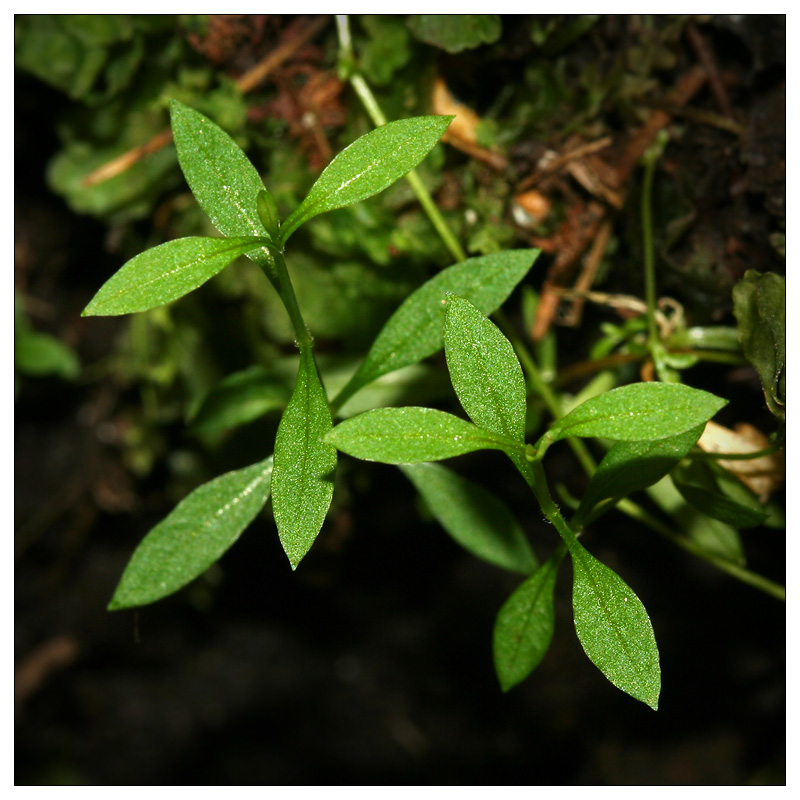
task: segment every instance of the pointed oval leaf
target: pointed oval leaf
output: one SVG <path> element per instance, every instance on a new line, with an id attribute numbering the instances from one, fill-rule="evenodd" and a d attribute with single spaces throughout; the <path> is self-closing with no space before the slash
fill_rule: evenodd
<path id="1" fill-rule="evenodd" d="M 230 136 L 217 125 L 202 114 L 173 99 L 170 103 L 171 123 L 179 163 L 189 186 L 199 205 L 222 234 L 229 237 L 268 237 L 257 210 L 257 197 L 265 188 L 259 173 L 242 150 Z M 273 275 L 273 258 L 267 247 L 258 247 L 246 254 Z"/>
<path id="2" fill-rule="evenodd" d="M 431 513 L 456 542 L 477 557 L 502 568 L 528 575 L 537 568 L 537 561 L 520 525 L 506 505 L 494 493 L 438 464 L 421 463 L 401 466 L 403 472 L 415 486 Z"/>
<path id="3" fill-rule="evenodd" d="M 145 311 L 175 300 L 196 289 L 240 256 L 252 250 L 254 246 L 266 241 L 262 238 L 252 237 L 223 239 L 206 237 L 188 237 L 167 242 L 145 251 L 127 262 L 103 285 L 83 312 L 83 316 L 111 316 Z"/>
<path id="4" fill-rule="evenodd" d="M 123 574 L 108 609 L 115 610 L 149 604 L 175 592 L 203 573 L 227 551 L 264 506 L 269 496 L 272 471 L 272 456 L 264 461 L 249 467 L 225 474 L 199 487 L 178 504 L 174 510 L 148 533 L 134 553 Z"/>
<path id="5" fill-rule="evenodd" d="M 469 301 L 452 294 L 448 296 L 444 332 L 444 343 L 448 367 L 454 388 L 464 409 L 476 425 L 524 443 L 525 436 L 526 390 L 522 369 L 511 344 L 495 325 Z"/>
<path id="6" fill-rule="evenodd" d="M 571 436 L 600 437 L 623 441 L 649 441 L 677 435 L 706 422 L 728 402 L 708 392 L 677 383 L 643 382 L 612 389 L 583 403 L 556 422 L 544 436 L 543 441 L 552 442 Z"/>
<path id="7" fill-rule="evenodd" d="M 337 461 L 336 448 L 323 439 L 332 427 L 332 416 L 310 347 L 305 347 L 301 349 L 300 365 L 296 385 L 279 425 L 275 442 L 273 487 L 273 511 L 281 542 L 293 569 L 297 567 L 317 537 L 328 511 L 333 495 L 333 475 Z"/>
<path id="8" fill-rule="evenodd" d="M 624 497 L 653 485 L 670 472 L 694 446 L 704 431 L 705 425 L 701 424 L 673 437 L 643 442 L 617 442 L 609 450 L 598 466 L 581 501 L 577 516 L 585 518 L 595 505 L 604 499 Z"/>
<path id="9" fill-rule="evenodd" d="M 439 410 L 415 407 L 373 409 L 338 424 L 327 436 L 325 440 L 347 454 L 360 459 L 398 465 L 440 460 L 482 449 L 516 449 L 519 445 L 505 437 L 481 429 L 469 422 Z"/>
<path id="10" fill-rule="evenodd" d="M 604 565 L 585 550 L 577 541 L 573 540 L 569 545 L 574 570 L 573 597 L 573 609 L 576 632 L 583 648 L 589 658 L 616 687 L 657 710 L 661 684 L 659 656 L 652 625 L 643 604 L 626 583 L 612 570 Z"/>
<path id="11" fill-rule="evenodd" d="M 495 668 L 502 690 L 506 692 L 527 678 L 543 659 L 549 649 L 554 629 L 554 591 L 558 566 L 563 555 L 563 549 L 556 553 L 514 591 L 498 613 L 493 632 L 493 653 Z"/>
<path id="12" fill-rule="evenodd" d="M 440 139 L 454 116 L 424 116 L 390 122 L 360 137 L 337 155 L 323 171 L 300 206 L 286 219 L 280 233 L 281 244 L 285 244 L 289 237 L 298 227 L 319 214 L 353 204 L 376 194 L 385 189 L 420 163 Z"/>
<path id="13" fill-rule="evenodd" d="M 443 327 L 446 295 L 451 292 L 469 301 L 485 314 L 491 313 L 501 306 L 532 266 L 541 251 L 534 249 L 503 252 L 469 259 L 445 269 L 409 295 L 383 327 L 358 370 L 336 399 L 336 406 L 340 405 L 364 386 L 383 375 L 406 366 L 413 365 L 433 354 L 443 347 L 444 339 Z"/>

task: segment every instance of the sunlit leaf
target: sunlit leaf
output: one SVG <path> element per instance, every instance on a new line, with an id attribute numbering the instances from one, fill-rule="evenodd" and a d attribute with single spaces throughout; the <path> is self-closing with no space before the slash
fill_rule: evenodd
<path id="1" fill-rule="evenodd" d="M 429 280 L 407 298 L 387 322 L 377 337 L 359 369 L 334 402 L 339 406 L 361 388 L 377 378 L 402 367 L 412 365 L 437 352 L 444 344 L 444 319 L 447 293 L 452 293 L 469 301 L 484 314 L 492 313 L 505 301 L 519 282 L 527 273 L 539 255 L 540 250 L 529 249 L 505 252 L 469 259 L 444 270 Z"/>
<path id="2" fill-rule="evenodd" d="M 542 660 L 549 649 L 554 629 L 554 614 L 553 597 L 558 566 L 564 553 L 562 549 L 556 553 L 532 575 L 516 589 L 499 611 L 495 624 L 493 636 L 493 650 L 495 669 L 502 689 L 505 693 L 529 676 Z"/>
<path id="3" fill-rule="evenodd" d="M 573 564 L 573 611 L 577 635 L 588 657 L 616 687 L 657 710 L 661 683 L 658 651 L 651 622 L 645 609 L 638 597 L 618 575 L 595 558 L 575 539 L 569 546 Z"/>
<path id="4" fill-rule="evenodd" d="M 518 449 L 519 445 L 512 440 L 482 429 L 469 422 L 442 411 L 427 408 L 405 407 L 375 409 L 358 415 L 339 424 L 324 439 L 347 454 L 357 458 L 391 464 L 409 464 L 440 460 L 483 449 Z"/>
<path id="5" fill-rule="evenodd" d="M 339 153 L 323 171 L 299 207 L 287 217 L 280 231 L 280 244 L 284 244 L 298 227 L 319 214 L 356 203 L 381 192 L 421 162 L 443 135 L 453 116 L 424 116 L 390 122 L 363 135 Z"/>
<path id="6" fill-rule="evenodd" d="M 337 461 L 336 448 L 323 439 L 332 427 L 332 417 L 310 348 L 301 348 L 299 373 L 293 393 L 279 424 L 275 444 L 273 486 L 273 510 L 280 540 L 294 570 L 312 545 L 321 528 L 331 502 L 333 493 L 333 475 Z"/>
<path id="7" fill-rule="evenodd" d="M 462 405 L 472 420 L 479 426 L 522 442 L 525 436 L 526 398 L 525 382 L 521 367 L 511 344 L 495 325 L 470 302 L 452 294 L 448 296 L 444 333 L 445 350 L 452 383 Z"/>
<path id="8" fill-rule="evenodd" d="M 175 592 L 203 573 L 227 551 L 264 506 L 269 496 L 272 471 L 272 456 L 264 461 L 249 467 L 225 474 L 195 489 L 161 522 L 148 533 L 134 553 L 124 572 L 109 606 L 113 610 L 149 604 Z"/>
<path id="9" fill-rule="evenodd" d="M 677 435 L 706 422 L 728 402 L 707 392 L 678 383 L 643 382 L 612 389 L 585 402 L 557 421 L 543 437 L 543 442 L 550 443 L 570 436 L 599 437 L 623 441 L 649 441 Z"/>
<path id="10" fill-rule="evenodd" d="M 145 311 L 175 300 L 196 289 L 236 259 L 265 240 L 253 237 L 224 239 L 204 237 L 188 237 L 171 241 L 142 252 L 126 263 L 103 285 L 83 312 L 83 316 L 110 316 Z"/>
<path id="11" fill-rule="evenodd" d="M 264 228 L 257 210 L 258 196 L 265 188 L 260 176 L 246 155 L 229 135 L 204 115 L 173 99 L 170 103 L 171 123 L 179 163 L 186 179 L 199 205 L 222 234 L 229 237 L 268 237 L 268 231 Z M 246 254 L 274 278 L 273 258 L 268 249 L 262 246 L 251 250 Z"/>

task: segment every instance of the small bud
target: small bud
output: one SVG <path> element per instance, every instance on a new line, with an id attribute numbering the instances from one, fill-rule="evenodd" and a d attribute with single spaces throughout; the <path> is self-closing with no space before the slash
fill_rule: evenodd
<path id="1" fill-rule="evenodd" d="M 278 232 L 280 225 L 280 221 L 277 206 L 274 199 L 268 191 L 265 189 L 260 191 L 257 197 L 257 212 L 262 223 L 267 232 L 274 241 L 278 242 Z"/>

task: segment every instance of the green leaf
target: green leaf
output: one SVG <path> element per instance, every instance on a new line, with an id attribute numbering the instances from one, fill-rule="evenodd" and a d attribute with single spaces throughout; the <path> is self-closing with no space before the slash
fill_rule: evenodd
<path id="1" fill-rule="evenodd" d="M 332 417 L 310 348 L 305 347 L 301 349 L 300 366 L 294 391 L 279 424 L 275 444 L 273 486 L 273 511 L 281 542 L 294 570 L 312 545 L 322 526 L 332 499 L 333 491 L 333 474 L 337 461 L 336 448 L 323 440 L 332 427 Z"/>
<path id="2" fill-rule="evenodd" d="M 469 259 L 444 270 L 429 280 L 409 296 L 385 324 L 357 372 L 336 399 L 335 404 L 340 405 L 364 386 L 383 375 L 418 362 L 437 352 L 444 344 L 443 322 L 446 308 L 445 301 L 447 293 L 453 293 L 469 301 L 485 314 L 491 313 L 501 306 L 532 266 L 541 251 L 533 249 L 505 252 Z"/>
<path id="3" fill-rule="evenodd" d="M 125 264 L 103 285 L 83 312 L 81 316 L 109 316 L 145 311 L 175 300 L 196 289 L 237 258 L 265 240 L 253 237 L 224 239 L 204 237 L 187 237 L 162 244 L 139 254 Z"/>
<path id="4" fill-rule="evenodd" d="M 670 472 L 692 448 L 703 433 L 705 425 L 701 424 L 683 433 L 660 440 L 641 442 L 618 442 L 613 445 L 598 466 L 581 501 L 577 516 L 585 518 L 594 506 L 604 499 L 624 497 L 653 485 Z"/>
<path id="5" fill-rule="evenodd" d="M 114 610 L 148 604 L 175 592 L 200 575 L 220 558 L 234 543 L 263 507 L 269 497 L 272 468 L 272 456 L 262 462 L 221 476 L 195 489 L 161 522 L 148 533 L 134 553 L 125 570 L 108 608 Z"/>
<path id="6" fill-rule="evenodd" d="M 744 484 L 722 467 L 711 462 L 699 460 L 681 464 L 672 472 L 673 483 L 685 500 L 691 505 L 708 516 L 738 528 L 754 527 L 763 523 L 768 515 L 756 496 Z"/>
<path id="7" fill-rule="evenodd" d="M 651 441 L 677 435 L 706 422 L 728 402 L 710 393 L 681 384 L 652 382 L 643 382 L 620 387 L 604 393 L 585 402 L 556 422 L 540 440 L 546 445 L 569 436 L 600 437 L 623 441 Z"/>
<path id="8" fill-rule="evenodd" d="M 385 189 L 421 162 L 443 135 L 452 120 L 453 116 L 425 116 L 390 122 L 362 136 L 338 154 L 323 171 L 300 206 L 286 219 L 281 229 L 280 244 L 284 244 L 295 230 L 314 216 L 358 202 L 376 194 Z"/>
<path id="9" fill-rule="evenodd" d="M 527 678 L 543 659 L 550 646 L 554 629 L 554 590 L 558 567 L 565 551 L 560 549 L 532 575 L 518 587 L 501 608 L 496 619 L 493 635 L 493 652 L 495 668 L 502 690 L 506 692 Z"/>
<path id="10" fill-rule="evenodd" d="M 227 237 L 268 237 L 268 231 L 264 228 L 257 210 L 258 196 L 265 188 L 257 170 L 234 140 L 217 125 L 202 114 L 173 99 L 170 103 L 171 124 L 180 166 L 196 200 L 220 232 Z M 252 250 L 246 254 L 264 269 L 274 282 L 275 278 L 273 258 L 268 249 L 262 246 Z"/>
<path id="11" fill-rule="evenodd" d="M 456 542 L 477 557 L 502 568 L 528 575 L 537 568 L 537 561 L 518 522 L 506 505 L 493 493 L 438 464 L 421 463 L 401 466 L 403 472 L 415 486 L 431 513 Z"/>
<path id="12" fill-rule="evenodd" d="M 500 15 L 491 14 L 443 14 L 441 15 L 410 15 L 408 25 L 413 35 L 419 40 L 443 49 L 450 53 L 455 53 L 474 48 L 486 43 L 493 43 L 499 39 L 502 31 Z"/>
<path id="13" fill-rule="evenodd" d="M 647 489 L 647 493 L 652 500 L 675 521 L 677 528 L 706 552 L 742 566 L 746 563 L 742 542 L 738 531 L 733 527 L 710 517 L 689 505 L 675 487 L 674 482 L 669 476 Z"/>
<path id="14" fill-rule="evenodd" d="M 325 441 L 336 446 L 340 450 L 356 458 L 390 464 L 409 464 L 440 460 L 483 449 L 516 450 L 519 446 L 514 441 L 482 429 L 464 420 L 439 410 L 415 407 L 373 409 L 358 415 L 339 424 L 325 437 Z"/>
<path id="15" fill-rule="evenodd" d="M 273 410 L 285 408 L 291 394 L 291 383 L 287 384 L 279 370 L 254 366 L 229 375 L 213 388 L 203 401 L 191 421 L 191 429 L 194 434 L 213 435 L 250 422 Z"/>
<path id="16" fill-rule="evenodd" d="M 576 632 L 585 652 L 589 658 L 616 687 L 657 710 L 660 691 L 660 673 L 659 656 L 651 621 L 641 601 L 624 581 L 614 572 L 588 553 L 576 539 L 568 544 L 572 558 L 574 575 L 573 592 L 573 609 Z"/>
<path id="17" fill-rule="evenodd" d="M 465 411 L 476 425 L 524 443 L 526 410 L 526 387 L 521 367 L 511 344 L 495 325 L 467 300 L 452 294 L 448 296 L 444 332 L 444 340 L 447 362 L 453 386 Z"/>
<path id="18" fill-rule="evenodd" d="M 786 389 L 785 385 L 786 337 L 786 305 L 785 278 L 773 273 L 763 274 L 750 269 L 733 289 L 734 311 L 737 318 L 739 334 L 745 356 L 755 368 L 761 381 L 769 409 L 778 419 L 785 419 Z"/>

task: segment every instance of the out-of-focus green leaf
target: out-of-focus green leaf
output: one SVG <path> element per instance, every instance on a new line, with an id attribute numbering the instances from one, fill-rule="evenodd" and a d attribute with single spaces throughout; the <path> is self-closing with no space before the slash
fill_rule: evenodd
<path id="1" fill-rule="evenodd" d="M 401 367 L 417 363 L 442 348 L 444 341 L 445 296 L 450 292 L 468 300 L 485 314 L 492 313 L 504 302 L 531 267 L 539 254 L 540 250 L 517 250 L 470 259 L 443 270 L 410 295 L 387 322 L 377 337 L 360 368 L 334 402 L 337 406 L 364 386 L 379 377 Z"/>
<path id="2" fill-rule="evenodd" d="M 441 14 L 439 15 L 410 15 L 408 21 L 411 32 L 419 40 L 445 50 L 450 53 L 456 53 L 498 41 L 502 32 L 501 16 L 493 14 Z"/>
<path id="3" fill-rule="evenodd" d="M 767 518 L 768 514 L 756 496 L 740 481 L 725 469 L 710 461 L 700 460 L 680 464 L 672 473 L 672 479 L 675 486 L 688 503 L 705 514 L 737 528 L 753 527 L 762 524 Z"/>
<path id="4" fill-rule="evenodd" d="M 740 535 L 736 528 L 711 517 L 689 505 L 676 488 L 670 476 L 665 478 L 645 490 L 652 500 L 675 521 L 676 527 L 697 545 L 710 554 L 743 566 L 745 562 L 745 555 Z"/>
<path id="5" fill-rule="evenodd" d="M 272 470 L 272 456 L 264 461 L 249 467 L 225 474 L 195 489 L 161 522 L 150 531 L 136 550 L 126 568 L 109 605 L 109 611 L 148 604 L 175 592 L 203 573 L 227 551 L 264 506 L 269 495 Z"/>
<path id="6" fill-rule="evenodd" d="M 381 86 L 389 83 L 396 71 L 405 65 L 411 57 L 408 31 L 402 19 L 391 15 L 382 15 L 367 14 L 358 16 L 358 20 L 369 36 L 361 50 L 360 65 L 367 77 L 374 83 Z"/>
<path id="7" fill-rule="evenodd" d="M 14 316 L 14 369 L 22 373 L 37 376 L 53 374 L 68 380 L 77 377 L 80 371 L 80 362 L 75 352 L 56 337 L 34 330 L 25 313 L 22 297 L 15 291 Z"/>
<path id="8" fill-rule="evenodd" d="M 300 355 L 300 366 L 294 391 L 279 424 L 275 445 L 273 487 L 273 510 L 281 543 L 294 570 L 312 545 L 322 526 L 333 496 L 333 475 L 337 461 L 336 448 L 324 440 L 332 425 L 332 417 L 310 347 L 302 347 Z"/>
<path id="9" fill-rule="evenodd" d="M 456 542 L 477 557 L 502 568 L 528 575 L 537 568 L 537 561 L 518 522 L 506 505 L 494 493 L 438 464 L 420 463 L 400 467 L 419 492 L 431 513 Z"/>
<path id="10" fill-rule="evenodd" d="M 493 652 L 495 668 L 502 690 L 506 692 L 527 678 L 543 659 L 549 649 L 554 629 L 554 591 L 558 568 L 564 551 L 559 550 L 514 591 L 498 613 L 493 632 Z"/>
<path id="11" fill-rule="evenodd" d="M 284 408 L 291 394 L 291 387 L 285 380 L 286 376 L 274 369 L 270 370 L 260 366 L 254 366 L 228 376 L 216 386 L 212 390 L 203 401 L 191 421 L 191 429 L 193 433 L 201 435 L 213 435 L 250 422 L 271 411 Z"/>
<path id="12" fill-rule="evenodd" d="M 598 466 L 581 501 L 577 515 L 584 518 L 596 504 L 605 499 L 623 497 L 652 485 L 669 473 L 692 448 L 703 433 L 706 424 L 702 424 L 683 433 L 660 440 L 641 442 L 615 442 Z"/>
<path id="13" fill-rule="evenodd" d="M 409 464 L 440 460 L 483 449 L 518 450 L 519 444 L 503 436 L 484 430 L 465 420 L 435 409 L 412 407 L 375 409 L 358 415 L 339 424 L 325 437 L 326 441 L 354 458 L 391 464 Z"/>
<path id="14" fill-rule="evenodd" d="M 280 244 L 283 245 L 297 228 L 317 215 L 356 203 L 382 191 L 419 164 L 441 138 L 452 120 L 453 116 L 425 116 L 394 121 L 375 129 L 360 137 L 339 153 L 322 172 L 299 207 L 288 216 L 281 229 Z"/>
<path id="15" fill-rule="evenodd" d="M 221 239 L 205 237 L 188 237 L 168 242 L 140 253 L 124 265 L 103 285 L 83 312 L 83 316 L 100 316 L 119 315 L 149 310 L 179 298 L 199 287 L 233 261 L 268 239 L 252 237 Z"/>
<path id="16" fill-rule="evenodd" d="M 769 408 L 773 415 L 780 419 L 785 419 L 786 391 L 786 303 L 785 278 L 773 273 L 761 273 L 750 269 L 733 289 L 734 311 L 737 318 L 739 334 L 745 356 L 758 372 Z"/>

